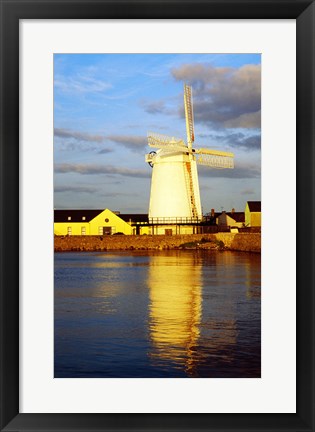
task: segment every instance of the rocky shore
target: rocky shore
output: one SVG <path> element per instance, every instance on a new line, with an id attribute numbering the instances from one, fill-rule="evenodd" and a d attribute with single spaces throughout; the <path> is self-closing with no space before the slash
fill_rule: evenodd
<path id="1" fill-rule="evenodd" d="M 180 249 L 197 249 L 242 251 L 260 253 L 261 251 L 261 233 L 218 233 L 216 234 L 175 235 L 170 236 L 160 235 L 150 235 L 132 236 L 122 235 L 100 236 L 55 236 L 54 241 L 54 248 L 55 252 L 82 251 L 132 250 L 157 250 Z"/>

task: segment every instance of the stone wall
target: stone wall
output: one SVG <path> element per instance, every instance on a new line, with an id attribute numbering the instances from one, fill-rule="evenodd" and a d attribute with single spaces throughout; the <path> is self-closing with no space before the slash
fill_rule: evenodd
<path id="1" fill-rule="evenodd" d="M 54 245 L 55 251 L 95 251 L 118 250 L 155 250 L 184 248 L 221 249 L 226 249 L 239 251 L 260 252 L 261 248 L 261 235 L 258 233 L 220 233 L 216 234 L 175 235 L 170 236 L 160 235 L 153 236 L 149 235 L 133 236 L 118 235 L 114 236 L 55 236 L 54 241 Z"/>
<path id="2" fill-rule="evenodd" d="M 261 252 L 261 234 L 259 233 L 217 233 L 215 235 L 217 240 L 223 241 L 225 247 L 231 250 L 245 251 L 256 252 Z"/>

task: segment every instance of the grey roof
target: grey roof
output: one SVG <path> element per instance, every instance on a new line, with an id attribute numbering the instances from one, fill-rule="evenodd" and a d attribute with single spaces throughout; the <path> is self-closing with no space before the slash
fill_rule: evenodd
<path id="1" fill-rule="evenodd" d="M 243 212 L 226 212 L 226 214 L 237 222 L 245 222 L 245 213 Z"/>
<path id="2" fill-rule="evenodd" d="M 148 214 L 118 214 L 119 217 L 123 220 L 127 222 L 128 222 L 131 220 L 133 222 L 148 222 Z"/>
<path id="3" fill-rule="evenodd" d="M 93 210 L 85 209 L 85 210 L 70 209 L 68 210 L 54 210 L 54 222 L 84 222 L 89 222 L 105 210 L 103 209 L 97 209 Z M 118 212 L 113 211 L 113 213 L 126 222 L 132 221 L 133 222 L 148 222 L 148 214 L 122 214 Z M 70 216 L 70 220 L 68 219 Z"/>
<path id="4" fill-rule="evenodd" d="M 261 201 L 249 201 L 247 202 L 249 207 L 250 212 L 261 212 Z"/>
<path id="5" fill-rule="evenodd" d="M 98 210 L 74 210 L 68 209 L 70 210 L 54 210 L 54 221 L 57 222 L 67 222 L 71 220 L 71 222 L 89 222 L 102 212 L 104 211 L 104 209 Z M 70 220 L 67 218 L 71 218 Z"/>

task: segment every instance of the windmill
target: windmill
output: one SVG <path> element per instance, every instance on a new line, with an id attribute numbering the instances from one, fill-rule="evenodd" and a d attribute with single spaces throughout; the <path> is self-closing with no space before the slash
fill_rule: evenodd
<path id="1" fill-rule="evenodd" d="M 149 213 L 149 220 L 162 221 L 167 221 L 175 223 L 180 220 L 191 222 L 201 221 L 202 215 L 197 168 L 197 164 L 215 168 L 234 168 L 234 155 L 230 153 L 202 148 L 197 149 L 193 148 L 194 140 L 194 123 L 192 97 L 192 91 L 191 87 L 185 84 L 184 87 L 184 101 L 187 137 L 187 145 L 182 139 L 149 132 L 148 135 L 148 145 L 159 150 L 153 151 L 146 155 L 145 159 L 153 169 L 152 174 Z"/>

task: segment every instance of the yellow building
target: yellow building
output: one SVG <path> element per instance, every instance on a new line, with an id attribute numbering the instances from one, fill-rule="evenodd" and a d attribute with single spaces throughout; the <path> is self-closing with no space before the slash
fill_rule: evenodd
<path id="1" fill-rule="evenodd" d="M 246 203 L 245 212 L 245 226 L 248 227 L 261 227 L 261 202 L 259 201 L 249 201 Z"/>
<path id="2" fill-rule="evenodd" d="M 147 225 L 148 223 L 148 214 L 122 214 L 120 213 L 116 215 L 118 215 L 120 219 L 121 219 L 127 223 L 132 226 L 132 234 L 136 235 L 151 234 L 151 230 L 149 226 Z"/>
<path id="3" fill-rule="evenodd" d="M 55 210 L 54 215 L 54 235 L 109 235 L 117 233 L 122 233 L 128 235 L 135 234 L 135 229 L 131 226 L 131 222 L 127 222 L 109 209 L 103 210 Z"/>
<path id="4" fill-rule="evenodd" d="M 227 212 L 223 211 L 217 218 L 216 221 L 218 226 L 221 227 L 225 227 L 240 228 L 244 227 L 245 220 L 245 216 L 244 212 L 236 212 L 233 208 L 231 212 Z"/>

